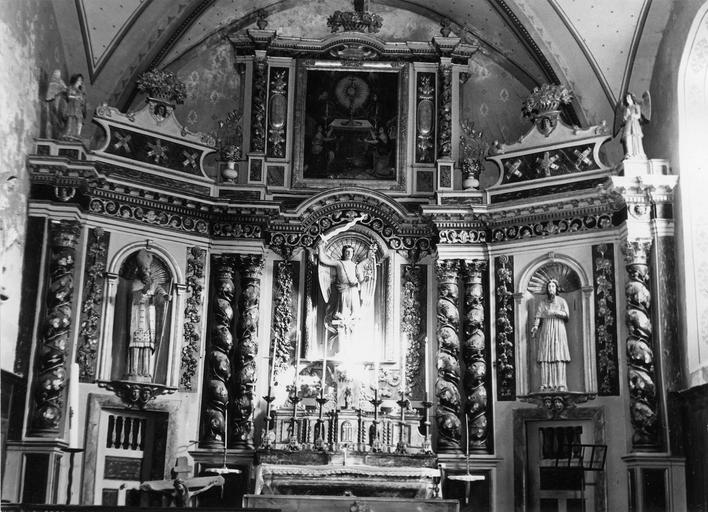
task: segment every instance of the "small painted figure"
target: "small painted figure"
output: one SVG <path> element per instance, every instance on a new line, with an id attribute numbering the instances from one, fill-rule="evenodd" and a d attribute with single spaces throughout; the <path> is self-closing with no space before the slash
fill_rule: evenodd
<path id="1" fill-rule="evenodd" d="M 566 364 L 571 361 L 565 325 L 569 318 L 569 309 L 566 301 L 558 295 L 558 282 L 552 278 L 546 285 L 546 297 L 538 304 L 533 325 L 530 333 L 538 341 L 537 361 L 541 366 L 541 391 L 567 391 Z"/>
<path id="2" fill-rule="evenodd" d="M 66 110 L 65 108 L 66 124 L 64 138 L 74 140 L 79 140 L 83 126 L 83 121 L 86 115 L 86 95 L 83 84 L 83 75 L 77 74 L 71 77 L 67 93 Z"/>

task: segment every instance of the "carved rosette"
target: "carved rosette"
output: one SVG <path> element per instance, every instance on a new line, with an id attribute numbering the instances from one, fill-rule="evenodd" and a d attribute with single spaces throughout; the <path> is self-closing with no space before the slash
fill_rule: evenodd
<path id="1" fill-rule="evenodd" d="M 234 276 L 235 260 L 233 256 L 221 255 L 212 258 L 214 297 L 212 308 L 212 324 L 210 341 L 205 360 L 205 386 L 204 390 L 201 445 L 206 448 L 215 447 L 223 447 L 224 441 L 226 408 L 229 401 L 228 383 L 231 378 L 231 356 L 233 348 L 232 328 L 233 324 L 233 305 L 235 289 Z"/>
<path id="2" fill-rule="evenodd" d="M 628 240 L 623 247 L 628 278 L 625 291 L 627 305 L 626 320 L 628 335 L 626 342 L 630 399 L 630 417 L 633 430 L 632 444 L 634 449 L 657 449 L 660 444 L 658 428 L 658 410 L 655 365 L 655 357 L 652 345 L 650 270 L 647 260 L 651 246 L 651 240 Z"/>
<path id="3" fill-rule="evenodd" d="M 403 277 L 401 299 L 401 334 L 406 337 L 408 343 L 405 366 L 407 388 L 406 392 L 410 393 L 416 384 L 424 391 L 423 372 L 427 371 L 421 359 L 424 349 L 421 340 L 423 314 L 421 296 L 422 286 L 424 282 L 424 271 L 426 267 L 421 265 L 408 264 L 402 266 L 402 273 Z"/>
<path id="4" fill-rule="evenodd" d="M 252 424 L 253 402 L 256 379 L 257 333 L 259 313 L 260 285 L 260 280 L 264 264 L 262 256 L 249 255 L 239 256 L 239 266 L 241 270 L 241 293 L 239 299 L 240 320 L 238 327 L 238 346 L 235 359 L 234 400 L 235 404 L 234 409 L 235 416 L 233 426 L 235 447 L 253 449 L 253 433 Z"/>
<path id="5" fill-rule="evenodd" d="M 487 382 L 487 347 L 484 329 L 485 318 L 484 305 L 483 273 L 486 269 L 486 262 L 482 260 L 468 260 L 463 262 L 464 280 L 464 300 L 465 308 L 463 324 L 464 332 L 464 340 L 462 346 L 462 358 L 465 364 L 464 389 L 466 396 L 466 412 L 469 416 L 469 438 L 470 450 L 487 451 L 488 423 Z"/>
<path id="6" fill-rule="evenodd" d="M 416 87 L 417 91 L 416 106 L 416 163 L 433 163 L 434 156 L 435 96 L 435 73 L 418 73 Z"/>
<path id="7" fill-rule="evenodd" d="M 193 380 L 197 371 L 198 357 L 200 345 L 200 337 L 203 301 L 204 271 L 206 251 L 195 246 L 189 249 L 187 255 L 187 274 L 186 278 L 187 290 L 187 295 L 184 313 L 183 342 L 181 352 L 180 384 L 180 390 L 193 391 Z"/>
<path id="8" fill-rule="evenodd" d="M 294 286 L 293 275 L 293 262 L 280 260 L 276 262 L 274 279 L 275 285 L 273 308 L 272 339 L 271 357 L 275 358 L 273 369 L 275 374 L 272 378 L 279 374 L 282 369 L 286 368 L 290 359 L 294 355 L 295 347 L 290 335 L 294 316 L 292 295 Z"/>
<path id="9" fill-rule="evenodd" d="M 80 235 L 80 225 L 73 221 L 51 222 L 50 232 L 51 246 L 49 260 L 49 274 L 46 289 L 46 315 L 41 330 L 42 336 L 37 346 L 35 373 L 34 407 L 31 424 L 31 434 L 41 436 L 55 436 L 59 434 L 65 403 L 65 388 L 67 380 L 66 359 L 70 337 L 73 309 L 72 301 L 74 288 L 75 248 Z"/>
<path id="10" fill-rule="evenodd" d="M 598 391 L 600 396 L 619 395 L 619 383 L 616 324 L 615 278 L 614 273 L 614 252 L 612 244 L 600 244 L 592 246 L 593 266 L 593 273 L 595 292 L 595 326 Z"/>
<path id="11" fill-rule="evenodd" d="M 439 70 L 440 90 L 438 112 L 438 158 L 449 158 L 451 154 L 452 124 L 452 67 L 449 63 L 440 66 Z"/>
<path id="12" fill-rule="evenodd" d="M 495 258 L 496 293 L 496 343 L 497 365 L 497 397 L 498 401 L 512 400 L 516 399 L 515 377 L 514 314 L 513 285 L 513 257 L 504 255 Z"/>
<path id="13" fill-rule="evenodd" d="M 265 56 L 257 56 L 254 58 L 252 108 L 251 121 L 251 140 L 250 147 L 252 152 L 257 152 L 262 153 L 265 151 L 266 139 L 266 118 L 267 80 L 268 64 Z"/>
<path id="14" fill-rule="evenodd" d="M 76 361 L 79 366 L 79 376 L 80 382 L 94 382 L 96 377 L 97 353 L 99 330 L 103 303 L 107 250 L 110 234 L 105 232 L 101 227 L 89 230 L 83 299 L 81 312 L 80 329 L 76 357 Z"/>
<path id="15" fill-rule="evenodd" d="M 437 260 L 436 265 L 436 273 L 438 281 L 437 320 L 437 335 L 438 349 L 436 390 L 437 406 L 437 412 L 436 417 L 439 436 L 437 453 L 455 453 L 460 451 L 461 431 L 460 413 L 461 409 L 461 398 L 459 389 L 460 379 L 460 343 L 458 335 L 460 323 L 458 304 L 459 290 L 458 281 L 459 264 L 458 260 Z"/>
<path id="16" fill-rule="evenodd" d="M 286 127 L 288 98 L 287 100 L 288 88 L 289 68 L 271 68 L 268 122 L 268 149 L 267 153 L 269 157 L 285 158 Z"/>

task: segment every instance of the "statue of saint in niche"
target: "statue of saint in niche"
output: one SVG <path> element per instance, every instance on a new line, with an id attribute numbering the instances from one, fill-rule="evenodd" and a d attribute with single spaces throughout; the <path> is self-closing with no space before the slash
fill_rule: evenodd
<path id="1" fill-rule="evenodd" d="M 326 356 L 343 358 L 356 355 L 353 351 L 355 341 L 363 332 L 363 326 L 373 327 L 373 301 L 376 284 L 376 244 L 363 242 L 360 237 L 340 237 L 330 242 L 336 236 L 352 227 L 361 218 L 357 218 L 335 230 L 327 236 L 323 235 L 318 251 L 319 261 L 318 270 L 320 286 L 326 306 L 324 322 L 326 341 Z M 340 255 L 338 259 L 332 256 L 333 252 Z"/>
<path id="2" fill-rule="evenodd" d="M 168 308 L 170 299 L 169 289 L 171 281 L 168 271 L 162 263 L 149 251 L 142 249 L 136 254 L 134 271 L 128 292 L 129 324 L 128 336 L 126 378 L 131 380 L 148 381 L 153 381 L 156 353 L 165 335 Z"/>
<path id="3" fill-rule="evenodd" d="M 562 298 L 558 296 L 558 281 L 552 278 L 546 285 L 546 297 L 538 304 L 531 333 L 538 344 L 537 361 L 541 367 L 541 391 L 567 391 L 566 365 L 571 360 L 568 346 L 568 342 L 565 323 L 569 320 L 569 311 L 567 302 Z"/>

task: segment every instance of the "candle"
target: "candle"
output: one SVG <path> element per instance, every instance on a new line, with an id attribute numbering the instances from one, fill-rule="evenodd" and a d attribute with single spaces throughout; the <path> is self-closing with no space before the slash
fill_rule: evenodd
<path id="1" fill-rule="evenodd" d="M 430 384 L 431 358 L 431 350 L 428 344 L 428 339 L 427 335 L 424 339 L 424 355 L 425 359 L 424 378 L 425 401 L 428 401 L 428 393 L 430 388 Z"/>
<path id="2" fill-rule="evenodd" d="M 72 379 L 70 384 L 69 405 L 70 424 L 69 425 L 69 448 L 79 448 L 79 420 L 78 416 L 79 412 L 79 367 L 78 363 L 74 362 L 71 365 L 71 371 Z"/>
<path id="3" fill-rule="evenodd" d="M 401 399 L 405 398 L 406 388 L 406 358 L 409 336 L 405 335 L 402 337 L 401 350 L 401 357 L 400 366 L 401 376 L 400 383 Z"/>
<path id="4" fill-rule="evenodd" d="M 296 341 L 296 347 L 295 345 L 296 355 L 295 368 L 294 383 L 293 388 L 294 386 L 294 393 L 297 397 L 298 391 L 299 370 L 300 362 L 300 335 L 298 334 Z"/>
<path id="5" fill-rule="evenodd" d="M 325 343 L 323 351 L 322 373 L 321 392 L 324 397 L 325 386 L 326 387 L 327 365 L 327 343 Z"/>

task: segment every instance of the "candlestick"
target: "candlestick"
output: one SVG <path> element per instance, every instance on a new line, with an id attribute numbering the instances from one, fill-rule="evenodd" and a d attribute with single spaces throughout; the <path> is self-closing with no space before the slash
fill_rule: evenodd
<path id="1" fill-rule="evenodd" d="M 405 419 L 405 412 L 409 402 L 405 397 L 405 393 L 403 390 L 401 393 L 401 398 L 397 402 L 400 408 L 399 433 L 399 438 L 395 452 L 400 455 L 407 454 L 407 444 L 405 441 L 405 436 L 404 436 L 407 423 Z"/>
<path id="2" fill-rule="evenodd" d="M 432 454 L 432 444 L 430 438 L 430 427 L 431 425 L 429 411 L 433 404 L 428 399 L 428 393 L 426 389 L 424 401 L 422 402 L 423 408 L 423 419 L 424 439 L 422 445 L 423 453 L 428 454 Z"/>
<path id="3" fill-rule="evenodd" d="M 374 452 L 382 452 L 382 447 L 381 442 L 379 436 L 379 431 L 378 426 L 379 422 L 378 417 L 378 409 L 382 402 L 379 398 L 378 393 L 378 386 L 374 392 L 374 398 L 369 401 L 374 407 L 374 417 L 373 424 L 374 434 L 372 442 L 371 451 Z"/>
<path id="4" fill-rule="evenodd" d="M 291 428 L 291 433 L 290 438 L 288 444 L 288 449 L 292 451 L 300 450 L 301 446 L 298 440 L 297 431 L 297 404 L 302 400 L 297 394 L 297 390 L 290 398 L 290 400 L 293 405 L 292 415 L 290 420 Z"/>

